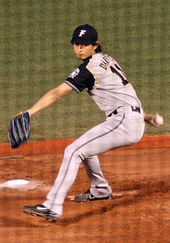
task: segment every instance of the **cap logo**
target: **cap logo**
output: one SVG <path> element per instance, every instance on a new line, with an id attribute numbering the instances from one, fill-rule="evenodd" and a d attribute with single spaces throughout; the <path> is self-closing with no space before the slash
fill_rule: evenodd
<path id="1" fill-rule="evenodd" d="M 79 37 L 82 37 L 86 32 L 86 30 L 81 30 L 79 34 Z"/>

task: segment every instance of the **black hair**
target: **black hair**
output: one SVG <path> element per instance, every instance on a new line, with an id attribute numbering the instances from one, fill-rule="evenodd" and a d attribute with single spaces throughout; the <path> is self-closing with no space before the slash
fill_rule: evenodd
<path id="1" fill-rule="evenodd" d="M 99 53 L 102 52 L 102 47 L 100 43 L 94 43 L 92 44 L 93 46 L 98 44 L 97 48 L 95 49 L 95 53 Z"/>

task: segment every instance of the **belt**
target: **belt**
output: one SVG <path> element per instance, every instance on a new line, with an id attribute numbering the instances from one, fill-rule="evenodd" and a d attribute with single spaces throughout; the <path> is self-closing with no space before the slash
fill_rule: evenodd
<path id="1" fill-rule="evenodd" d="M 130 106 L 132 110 L 132 111 L 140 113 L 141 111 L 139 107 L 131 106 Z M 119 107 L 119 108 L 115 110 L 110 114 L 109 113 L 108 117 L 112 117 L 110 116 L 114 115 L 118 114 L 118 109 L 122 107 Z"/>

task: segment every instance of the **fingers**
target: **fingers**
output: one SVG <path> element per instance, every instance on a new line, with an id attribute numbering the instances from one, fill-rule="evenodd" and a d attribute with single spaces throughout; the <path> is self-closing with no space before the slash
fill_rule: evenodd
<path id="1" fill-rule="evenodd" d="M 157 128 L 158 128 L 164 125 L 164 122 L 163 117 L 158 114 L 156 114 L 152 116 L 152 125 Z"/>

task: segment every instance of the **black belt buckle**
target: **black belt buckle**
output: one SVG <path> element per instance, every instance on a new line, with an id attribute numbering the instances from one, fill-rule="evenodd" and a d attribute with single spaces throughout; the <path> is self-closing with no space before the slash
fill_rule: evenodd
<path id="1" fill-rule="evenodd" d="M 140 108 L 139 107 L 131 106 L 132 110 L 132 111 L 140 113 Z"/>

